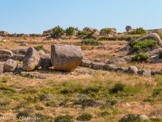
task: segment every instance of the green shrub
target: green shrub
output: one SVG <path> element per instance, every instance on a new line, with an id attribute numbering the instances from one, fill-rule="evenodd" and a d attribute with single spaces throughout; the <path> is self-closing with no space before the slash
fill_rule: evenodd
<path id="1" fill-rule="evenodd" d="M 142 28 L 137 28 L 137 29 L 131 32 L 131 34 L 146 34 L 148 32 Z"/>
<path id="2" fill-rule="evenodd" d="M 16 118 L 19 118 L 17 119 L 24 117 L 29 117 L 31 115 L 29 114 L 30 112 L 26 110 L 24 111 L 19 112 L 16 116 Z"/>
<path id="3" fill-rule="evenodd" d="M 142 53 L 140 53 L 136 55 L 132 58 L 132 61 L 142 62 L 146 62 L 150 57 L 150 56 L 146 54 L 141 52 Z"/>
<path id="4" fill-rule="evenodd" d="M 43 50 L 44 46 L 45 45 L 38 45 L 40 46 L 36 46 L 35 48 L 37 51 L 42 50 Z"/>
<path id="5" fill-rule="evenodd" d="M 81 44 L 89 45 L 93 45 L 98 46 L 96 45 L 101 45 L 102 43 L 94 39 L 86 39 L 82 40 Z"/>
<path id="6" fill-rule="evenodd" d="M 162 91 L 162 89 L 155 89 L 153 92 L 152 96 L 155 97 L 159 95 Z"/>
<path id="7" fill-rule="evenodd" d="M 106 28 L 104 29 L 102 34 L 105 35 L 109 34 L 113 31 L 112 30 L 111 28 Z"/>
<path id="8" fill-rule="evenodd" d="M 60 38 L 63 34 L 64 36 L 64 31 L 60 26 L 56 26 L 53 30 L 52 34 L 50 35 L 54 38 Z"/>
<path id="9" fill-rule="evenodd" d="M 141 122 L 142 121 L 139 117 L 138 115 L 130 114 L 129 114 L 125 116 L 118 121 L 121 122 Z"/>
<path id="10" fill-rule="evenodd" d="M 79 31 L 78 34 L 78 36 L 85 36 L 89 34 L 89 32 L 87 31 Z"/>
<path id="11" fill-rule="evenodd" d="M 124 91 L 124 89 L 125 85 L 121 83 L 117 83 L 117 85 L 116 83 L 114 87 L 110 89 L 110 93 L 112 94 L 113 93 L 118 93 L 120 91 Z"/>
<path id="12" fill-rule="evenodd" d="M 37 113 L 36 112 L 35 117 L 39 118 L 38 121 L 47 122 L 53 122 L 53 118 L 51 116 L 40 114 L 42 113 Z"/>
<path id="13" fill-rule="evenodd" d="M 92 119 L 92 115 L 88 113 L 84 113 L 78 117 L 77 120 L 80 121 L 90 121 Z"/>
<path id="14" fill-rule="evenodd" d="M 9 78 L 7 77 L 2 77 L 4 78 L 0 79 L 0 82 L 5 83 L 9 81 Z"/>
<path id="15" fill-rule="evenodd" d="M 159 58 L 162 59 L 162 50 L 160 50 L 159 54 Z"/>
<path id="16" fill-rule="evenodd" d="M 135 41 L 130 45 L 131 47 L 131 52 L 143 52 L 147 51 L 151 49 L 151 50 L 156 47 L 157 47 L 157 41 L 149 39 L 149 41 L 147 38 L 146 40 L 140 41 Z"/>
<path id="17" fill-rule="evenodd" d="M 65 30 L 67 36 L 73 36 L 75 33 L 75 28 L 71 27 L 70 27 Z"/>
<path id="18" fill-rule="evenodd" d="M 61 115 L 55 118 L 55 122 L 73 122 L 73 117 L 69 115 L 66 115 L 64 116 Z"/>

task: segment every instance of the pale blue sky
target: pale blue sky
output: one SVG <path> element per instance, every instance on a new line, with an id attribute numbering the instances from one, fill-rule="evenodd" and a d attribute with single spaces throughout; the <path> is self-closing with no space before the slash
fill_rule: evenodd
<path id="1" fill-rule="evenodd" d="M 120 32 L 125 30 L 125 25 L 130 25 L 134 28 L 140 27 L 144 27 L 145 29 L 156 28 L 162 28 L 162 0 L 0 0 L 0 30 L 5 30 L 11 33 L 42 33 L 43 31 L 59 25 L 65 29 L 70 26 L 77 27 L 80 29 L 82 29 L 87 26 L 99 29 L 107 27 L 115 27 Z"/>

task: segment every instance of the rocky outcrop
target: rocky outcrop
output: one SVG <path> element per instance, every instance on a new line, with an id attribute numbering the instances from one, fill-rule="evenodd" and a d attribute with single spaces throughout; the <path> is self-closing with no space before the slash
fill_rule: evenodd
<path id="1" fill-rule="evenodd" d="M 14 54 L 18 54 L 25 55 L 27 52 L 28 48 L 15 48 L 17 49 L 13 49 L 12 51 Z"/>
<path id="2" fill-rule="evenodd" d="M 68 45 L 52 45 L 51 48 L 51 62 L 55 69 L 55 70 L 70 71 L 74 70 L 79 64 L 80 66 L 81 60 L 82 62 L 83 55 L 80 47 L 76 46 Z"/>
<path id="3" fill-rule="evenodd" d="M 10 59 L 6 61 L 3 68 L 4 68 L 4 71 L 9 72 L 13 72 L 17 67 L 17 62 L 14 60 Z"/>
<path id="4" fill-rule="evenodd" d="M 112 59 L 107 62 L 107 64 L 126 64 L 126 63 L 125 59 L 117 57 L 116 57 Z"/>
<path id="5" fill-rule="evenodd" d="M 13 52 L 9 50 L 5 49 L 0 49 L 0 55 L 4 55 L 13 56 Z"/>
<path id="6" fill-rule="evenodd" d="M 23 62 L 23 67 L 22 67 L 24 71 L 31 71 L 38 67 L 39 66 L 40 58 L 39 54 L 38 53 L 33 47 L 29 47 L 26 54 L 24 59 Z"/>

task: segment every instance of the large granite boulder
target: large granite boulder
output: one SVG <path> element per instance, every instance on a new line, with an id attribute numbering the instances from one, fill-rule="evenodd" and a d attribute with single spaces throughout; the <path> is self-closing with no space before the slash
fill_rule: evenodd
<path id="1" fill-rule="evenodd" d="M 4 71 L 9 72 L 13 72 L 17 67 L 17 62 L 14 60 L 10 59 L 6 61 L 3 68 L 4 68 Z"/>
<path id="2" fill-rule="evenodd" d="M 32 47 L 29 47 L 26 54 L 24 59 L 23 62 L 23 67 L 22 67 L 24 71 L 31 71 L 38 67 L 39 66 L 40 58 L 39 53 L 36 51 L 37 50 Z"/>
<path id="3" fill-rule="evenodd" d="M 52 45 L 51 48 L 51 62 L 55 69 L 56 70 L 67 71 L 71 71 L 75 69 L 78 65 L 80 65 L 81 62 L 83 58 L 83 55 L 80 47 L 79 46 L 67 45 Z"/>

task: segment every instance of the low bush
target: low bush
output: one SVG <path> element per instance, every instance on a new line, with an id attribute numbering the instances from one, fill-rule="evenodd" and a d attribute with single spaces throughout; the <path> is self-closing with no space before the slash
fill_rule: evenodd
<path id="1" fill-rule="evenodd" d="M 26 110 L 24 111 L 19 112 L 16 116 L 16 118 L 21 119 L 23 117 L 29 117 L 31 115 L 29 114 L 30 112 Z"/>
<path id="2" fill-rule="evenodd" d="M 38 121 L 47 122 L 52 122 L 53 121 L 53 117 L 46 115 L 44 115 L 40 113 L 37 113 L 36 112 L 35 117 L 39 118 Z"/>
<path id="3" fill-rule="evenodd" d="M 141 122 L 142 121 L 139 117 L 138 115 L 130 114 L 129 114 L 125 116 L 118 121 L 121 122 Z"/>
<path id="4" fill-rule="evenodd" d="M 67 36 L 73 36 L 75 33 L 75 28 L 71 27 L 70 27 L 65 30 Z"/>
<path id="5" fill-rule="evenodd" d="M 63 35 L 64 35 L 65 32 L 64 31 L 60 26 L 56 26 L 53 30 L 52 34 L 50 35 L 54 38 L 59 38 Z"/>
<path id="6" fill-rule="evenodd" d="M 139 41 L 134 41 L 134 42 L 130 44 L 131 48 L 131 52 L 134 52 L 132 53 L 137 52 L 144 52 L 150 50 L 151 50 L 156 47 L 157 47 L 158 43 L 157 45 L 157 41 L 153 40 L 149 39 L 151 40 L 145 39 L 147 40 Z"/>
<path id="7" fill-rule="evenodd" d="M 159 88 L 160 89 L 155 89 L 153 92 L 152 96 L 155 97 L 159 95 L 161 92 L 162 94 L 162 87 L 161 89 Z"/>
<path id="8" fill-rule="evenodd" d="M 55 119 L 55 122 L 73 122 L 73 117 L 69 115 L 64 115 L 66 116 L 59 115 L 61 116 L 57 116 Z"/>
<path id="9" fill-rule="evenodd" d="M 90 33 L 87 31 L 79 31 L 78 34 L 78 36 L 86 36 Z"/>
<path id="10" fill-rule="evenodd" d="M 113 94 L 114 93 L 118 93 L 120 91 L 124 91 L 124 89 L 125 85 L 121 83 L 117 83 L 117 85 L 116 83 L 114 87 L 110 89 L 110 93 Z"/>
<path id="11" fill-rule="evenodd" d="M 38 45 L 40 46 L 36 46 L 35 48 L 37 51 L 42 50 L 43 50 L 44 46 L 45 45 Z"/>
<path id="12" fill-rule="evenodd" d="M 77 120 L 80 121 L 90 121 L 92 119 L 92 115 L 88 113 L 84 113 L 78 117 Z"/>
<path id="13" fill-rule="evenodd" d="M 132 58 L 132 61 L 143 62 L 149 61 L 147 60 L 151 57 L 150 56 L 146 54 L 141 52 L 142 53 L 140 53 L 136 55 Z"/>
<path id="14" fill-rule="evenodd" d="M 98 46 L 96 45 L 101 45 L 102 43 L 94 39 L 86 39 L 82 40 L 81 44 L 84 45 L 82 44 L 89 45 L 93 45 Z"/>
<path id="15" fill-rule="evenodd" d="M 159 58 L 162 59 L 162 50 L 160 50 L 159 54 Z"/>
<path id="16" fill-rule="evenodd" d="M 131 32 L 131 34 L 146 34 L 148 32 L 142 28 L 137 28 L 137 29 Z"/>
<path id="17" fill-rule="evenodd" d="M 112 29 L 110 28 L 105 28 L 102 33 L 102 35 L 106 35 L 111 33 L 112 31 Z"/>
<path id="18" fill-rule="evenodd" d="M 0 82 L 5 83 L 9 81 L 9 78 L 7 77 L 2 77 L 4 78 L 0 79 Z"/>

